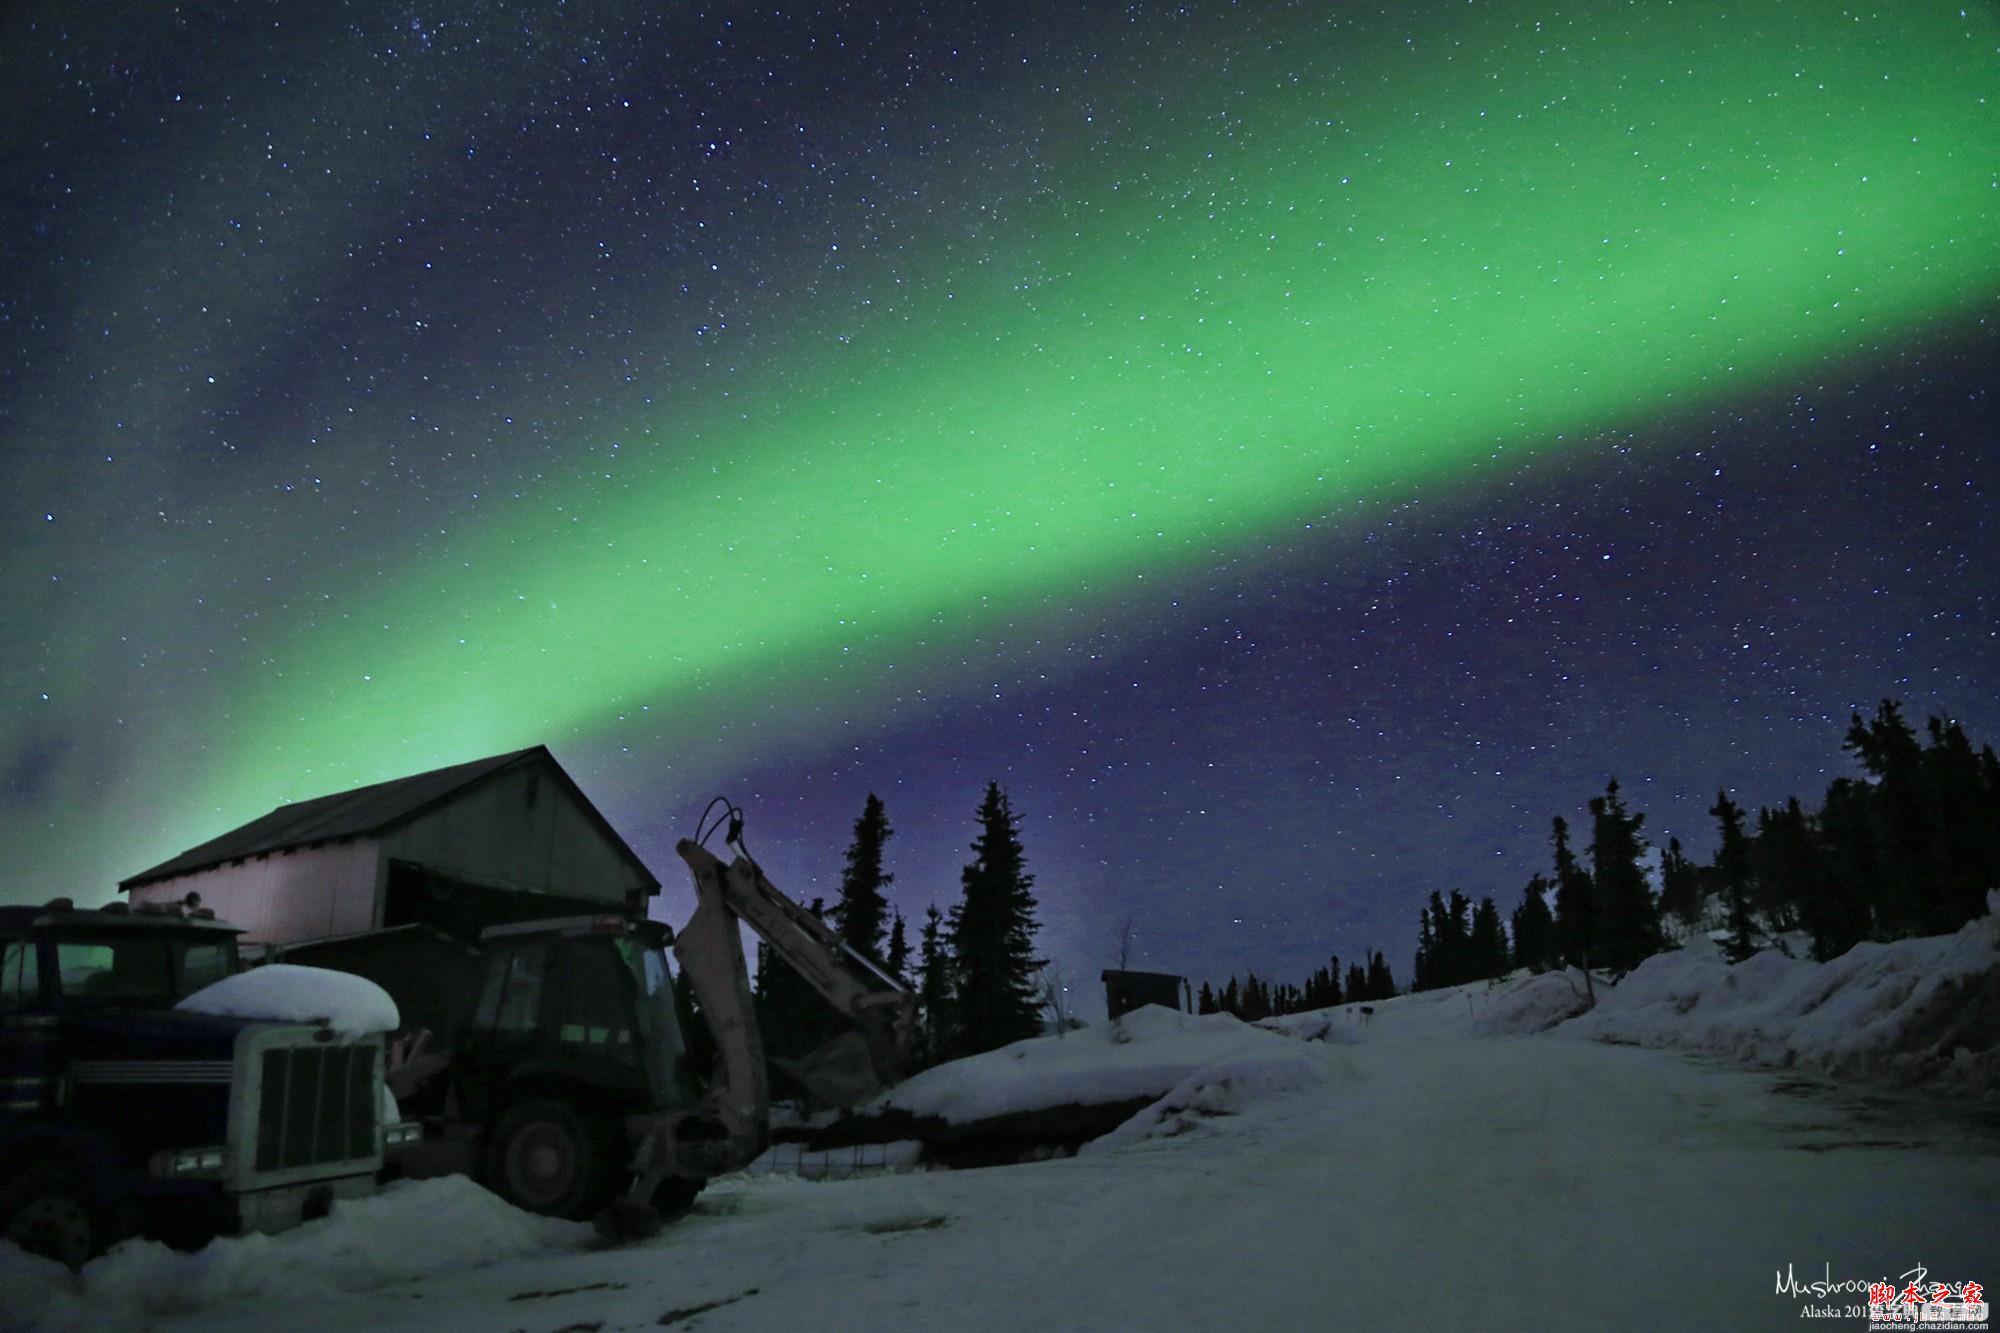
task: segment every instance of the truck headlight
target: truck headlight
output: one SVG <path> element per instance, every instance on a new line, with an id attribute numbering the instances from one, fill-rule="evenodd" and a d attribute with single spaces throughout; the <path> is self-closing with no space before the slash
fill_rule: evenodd
<path id="1" fill-rule="evenodd" d="M 409 1121 L 384 1125 L 384 1149 L 404 1147 L 421 1142 L 423 1135 L 422 1122 Z"/>
<path id="2" fill-rule="evenodd" d="M 157 1178 L 196 1178 L 220 1175 L 224 1165 L 225 1151 L 221 1146 L 194 1149 L 168 1150 L 155 1154 L 149 1162 L 149 1173 Z"/>

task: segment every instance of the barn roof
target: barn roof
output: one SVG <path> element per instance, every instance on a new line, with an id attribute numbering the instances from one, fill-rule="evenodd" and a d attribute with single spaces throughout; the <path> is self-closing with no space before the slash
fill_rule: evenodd
<path id="1" fill-rule="evenodd" d="M 242 858 L 285 851 L 325 842 L 382 833 L 451 799 L 468 788 L 503 771 L 522 765 L 541 765 L 562 784 L 606 838 L 638 872 L 651 893 L 659 890 L 657 880 L 545 748 L 540 745 L 281 806 L 264 815 L 120 882 L 121 891 L 214 867 Z"/>

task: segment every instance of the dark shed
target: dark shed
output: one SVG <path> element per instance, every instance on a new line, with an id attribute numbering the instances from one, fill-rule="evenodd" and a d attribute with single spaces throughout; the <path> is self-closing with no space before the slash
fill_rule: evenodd
<path id="1" fill-rule="evenodd" d="M 1174 974 L 1113 969 L 1102 972 L 1102 980 L 1105 986 L 1108 1016 L 1115 1020 L 1130 1011 L 1146 1005 L 1160 1005 L 1177 1011 L 1181 1009 L 1183 978 Z"/>

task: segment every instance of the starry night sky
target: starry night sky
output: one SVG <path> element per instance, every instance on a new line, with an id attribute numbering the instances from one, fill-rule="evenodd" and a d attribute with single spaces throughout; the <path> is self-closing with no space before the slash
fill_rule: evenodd
<path id="1" fill-rule="evenodd" d="M 1992 8 L 1764 3 L 1553 11 L 1529 4 L 747 8 L 619 5 L 13 5 L 0 25 L 6 193 L 0 199 L 0 492 L 5 498 L 0 774 L 10 868 L 0 899 L 102 901 L 123 877 L 281 802 L 544 742 L 671 888 L 662 916 L 686 913 L 673 845 L 716 791 L 747 807 L 752 843 L 776 881 L 802 898 L 833 893 L 849 828 L 871 788 L 888 803 L 896 899 L 911 918 L 952 900 L 985 781 L 1010 789 L 1042 901 L 1043 943 L 1074 982 L 1113 962 L 1129 915 L 1135 967 L 1286 978 L 1379 945 L 1404 981 L 1422 898 L 1455 887 L 1511 905 L 1546 857 L 1546 828 L 1617 777 L 1653 836 L 1707 855 L 1716 786 L 1751 806 L 1816 795 L 1840 772 L 1846 715 L 1888 694 L 2000 744 L 1999 458 L 2000 22 Z"/>

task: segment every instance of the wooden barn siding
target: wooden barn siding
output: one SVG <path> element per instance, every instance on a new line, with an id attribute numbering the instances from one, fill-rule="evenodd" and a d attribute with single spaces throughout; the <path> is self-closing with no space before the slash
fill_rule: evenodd
<path id="1" fill-rule="evenodd" d="M 244 928 L 244 943 L 287 943 L 373 928 L 375 921 L 381 843 L 359 837 L 352 841 L 271 854 L 135 888 L 130 895 L 133 902 L 179 902 L 191 890 L 221 919 Z"/>
<path id="2" fill-rule="evenodd" d="M 476 882 L 501 887 L 622 903 L 628 891 L 641 887 L 642 880 L 561 785 L 537 768 L 506 771 L 385 835 L 383 842 L 388 859 L 414 862 Z"/>

